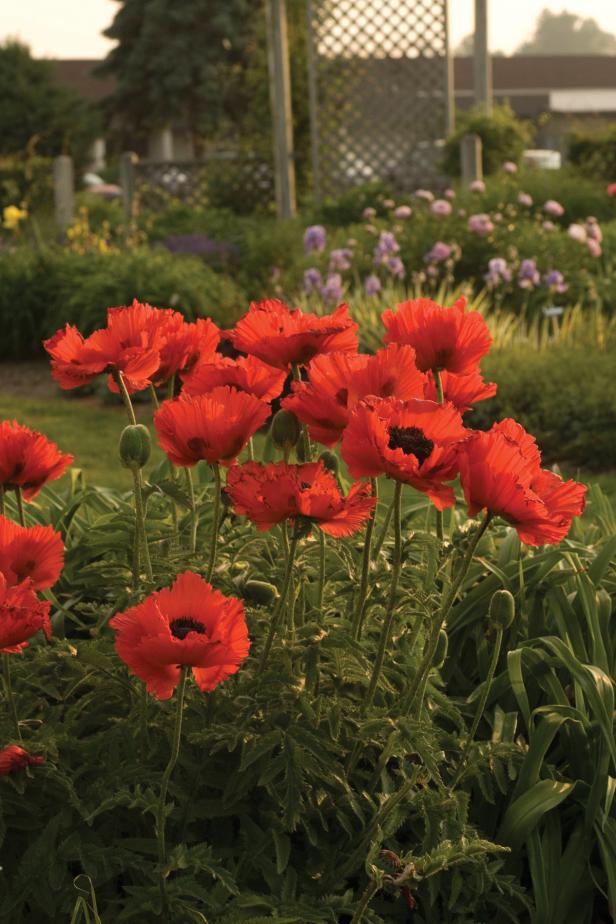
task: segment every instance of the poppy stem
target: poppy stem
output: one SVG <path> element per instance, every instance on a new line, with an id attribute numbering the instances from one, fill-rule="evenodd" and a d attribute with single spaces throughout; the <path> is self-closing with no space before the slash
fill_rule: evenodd
<path id="1" fill-rule="evenodd" d="M 444 395 L 441 375 L 439 370 L 436 368 L 432 370 L 436 389 L 437 401 L 440 405 L 444 403 Z M 436 509 L 436 532 L 437 538 L 442 544 L 444 537 L 444 532 L 443 511 Z"/>
<path id="2" fill-rule="evenodd" d="M 192 554 L 195 554 L 197 543 L 198 519 L 198 515 L 195 497 L 194 486 L 191 469 L 187 467 L 185 471 L 190 502 L 191 516 L 190 550 Z"/>
<path id="3" fill-rule="evenodd" d="M 376 504 L 367 523 L 364 541 L 364 545 L 362 559 L 362 567 L 358 602 L 353 622 L 353 636 L 355 640 L 359 641 L 361 637 L 367 602 L 367 595 L 369 574 L 371 559 L 371 551 L 372 541 L 376 517 Z M 372 495 L 378 498 L 378 484 L 376 478 L 371 478 Z"/>
<path id="4" fill-rule="evenodd" d="M 325 579 L 325 537 L 322 531 L 319 528 L 318 532 L 319 550 L 319 566 L 318 583 L 317 608 L 320 612 L 323 604 L 323 600 Z"/>
<path id="5" fill-rule="evenodd" d="M 401 702 L 401 713 L 405 713 L 417 704 L 415 714 L 419 716 L 422 708 L 426 685 L 438 643 L 439 633 L 451 610 L 458 592 L 469 570 L 477 545 L 488 527 L 492 517 L 491 511 L 486 511 L 485 517 L 475 531 L 471 539 L 458 573 L 445 595 L 438 613 L 438 618 L 434 619 L 424 651 L 423 657 L 416 674 Z"/>
<path id="6" fill-rule="evenodd" d="M 19 523 L 20 523 L 22 527 L 26 527 L 25 509 L 24 511 L 23 498 L 21 488 L 17 486 L 15 489 L 15 493 L 17 505 Z"/>
<path id="7" fill-rule="evenodd" d="M 271 620 L 270 627 L 257 672 L 262 673 L 268 658 L 280 621 L 282 613 L 284 612 L 291 584 L 292 574 L 298 542 L 297 530 L 295 530 L 291 541 L 288 559 L 281 593 L 273 612 Z"/>
<path id="8" fill-rule="evenodd" d="M 150 382 L 149 388 L 153 406 L 155 410 L 159 410 L 160 404 L 156 390 L 154 385 Z"/>
<path id="9" fill-rule="evenodd" d="M 130 424 L 135 425 L 137 424 L 134 408 L 121 371 L 118 370 L 112 374 L 117 385 L 126 409 Z"/>
<path id="10" fill-rule="evenodd" d="M 3 673 L 3 677 L 7 700 L 9 707 L 15 730 L 16 737 L 21 741 L 23 740 L 20 729 L 15 701 L 12 689 L 11 679 L 10 656 L 8 653 L 3 653 L 2 659 Z"/>
<path id="11" fill-rule="evenodd" d="M 372 899 L 379 890 L 378 884 L 371 880 L 362 894 L 359 903 L 351 921 L 351 924 L 360 924 L 369 906 Z"/>
<path id="12" fill-rule="evenodd" d="M 210 582 L 214 571 L 218 542 L 218 537 L 220 522 L 221 492 L 222 488 L 221 483 L 220 467 L 216 462 L 211 466 L 214 475 L 215 483 L 215 491 L 212 530 L 208 568 L 206 580 Z"/>
<path id="13" fill-rule="evenodd" d="M 376 560 L 380 552 L 388 532 L 392 516 L 394 511 L 395 502 L 393 499 L 390 505 L 389 505 L 381 531 L 377 539 L 374 549 L 374 559 Z"/>
<path id="14" fill-rule="evenodd" d="M 135 467 L 132 469 L 134 484 L 135 512 L 136 521 L 135 540 L 137 545 L 142 547 L 144 563 L 148 581 L 153 582 L 153 573 L 149 551 L 145 519 L 145 510 L 143 500 L 141 469 Z M 138 561 L 139 557 L 137 553 L 134 560 Z"/>
<path id="15" fill-rule="evenodd" d="M 380 642 L 369 686 L 363 704 L 364 713 L 372 704 L 384 662 L 392 630 L 398 586 L 402 561 L 401 506 L 402 482 L 396 481 L 395 485 L 393 507 L 394 531 L 394 546 L 393 563 L 389 596 L 386 614 L 381 632 Z"/>
<path id="16" fill-rule="evenodd" d="M 301 440 L 303 452 L 303 462 L 307 463 L 311 461 L 311 446 L 308 431 L 306 426 L 303 422 L 301 425 Z M 302 381 L 300 368 L 297 364 L 293 364 L 292 369 L 292 375 L 294 380 L 300 382 Z"/>
<path id="17" fill-rule="evenodd" d="M 167 876 L 165 869 L 167 859 L 165 826 L 166 822 L 166 801 L 169 783 L 179 755 L 186 683 L 189 669 L 187 666 L 182 666 L 180 680 L 177 693 L 175 722 L 171 754 L 167 765 L 162 776 L 156 823 L 156 835 L 158 843 L 159 876 L 161 900 L 161 917 L 164 922 L 170 922 L 170 911 L 166 880 Z"/>
<path id="18" fill-rule="evenodd" d="M 490 691 L 494 678 L 502 644 L 503 634 L 503 629 L 498 627 L 491 659 L 486 679 L 484 683 L 481 697 L 477 707 L 471 728 L 465 744 L 463 752 L 455 774 L 450 786 L 451 789 L 454 789 L 460 778 L 467 761 L 471 747 L 487 702 Z"/>
<path id="19" fill-rule="evenodd" d="M 249 459 L 250 461 L 254 461 L 255 457 L 254 452 L 254 446 L 253 439 L 251 436 L 248 442 L 248 449 Z"/>

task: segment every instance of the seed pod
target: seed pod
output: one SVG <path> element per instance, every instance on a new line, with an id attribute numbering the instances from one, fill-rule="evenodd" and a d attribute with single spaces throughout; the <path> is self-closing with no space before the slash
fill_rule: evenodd
<path id="1" fill-rule="evenodd" d="M 281 408 L 275 415 L 272 421 L 271 431 L 272 441 L 277 448 L 284 451 L 290 451 L 297 443 L 299 439 L 301 430 L 299 420 L 293 412 Z"/>
<path id="2" fill-rule="evenodd" d="M 146 426 L 140 424 L 126 426 L 121 434 L 119 444 L 119 453 L 122 465 L 132 470 L 138 470 L 144 467 L 150 458 L 151 448 L 151 436 Z"/>
<path id="3" fill-rule="evenodd" d="M 324 467 L 330 471 L 335 475 L 338 473 L 339 461 L 336 454 L 328 450 L 324 450 L 319 456 L 319 460 L 323 463 Z"/>
<path id="4" fill-rule="evenodd" d="M 278 596 L 278 590 L 271 584 L 266 582 L 255 580 L 248 580 L 243 588 L 242 595 L 248 601 L 258 605 L 267 605 L 274 602 Z"/>
<path id="5" fill-rule="evenodd" d="M 508 590 L 502 589 L 497 591 L 492 595 L 489 606 L 489 618 L 490 626 L 495 629 L 505 630 L 511 625 L 515 617 L 515 601 L 513 596 Z"/>
<path id="6" fill-rule="evenodd" d="M 446 631 L 442 628 L 439 633 L 437 645 L 434 656 L 433 664 L 436 668 L 440 668 L 444 663 L 446 659 L 448 650 L 448 636 Z"/>

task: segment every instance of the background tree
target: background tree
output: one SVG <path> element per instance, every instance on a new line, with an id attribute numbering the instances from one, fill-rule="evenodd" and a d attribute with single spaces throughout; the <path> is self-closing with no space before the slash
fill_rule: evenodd
<path id="1" fill-rule="evenodd" d="M 50 156 L 70 152 L 78 161 L 82 159 L 96 133 L 97 119 L 95 111 L 75 93 L 58 85 L 55 80 L 52 62 L 32 58 L 29 47 L 17 41 L 9 40 L 0 45 L 0 155 L 11 155 L 26 152 Z"/>
<path id="2" fill-rule="evenodd" d="M 529 55 L 576 54 L 602 54 L 607 55 L 616 53 L 616 36 L 603 30 L 594 19 L 582 17 L 570 12 L 553 13 L 545 8 L 538 17 L 533 35 L 519 46 L 515 53 Z"/>

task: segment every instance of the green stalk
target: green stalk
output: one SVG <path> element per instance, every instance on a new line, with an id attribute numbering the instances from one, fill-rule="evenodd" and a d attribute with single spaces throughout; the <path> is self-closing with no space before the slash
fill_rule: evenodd
<path id="1" fill-rule="evenodd" d="M 479 701 L 472 725 L 456 772 L 450 785 L 450 789 L 454 789 L 461 776 L 469 755 L 471 746 L 478 728 L 481 719 L 483 715 L 495 674 L 501 648 L 503 636 L 503 629 L 498 627 L 493 651 L 489 667 L 481 697 Z"/>
<path id="2" fill-rule="evenodd" d="M 364 541 L 360 586 L 358 600 L 353 622 L 353 636 L 356 640 L 360 640 L 363 625 L 367 601 L 367 594 L 371 556 L 372 539 L 375 525 L 377 507 L 376 504 L 367 523 Z M 378 497 L 378 484 L 376 478 L 372 478 L 371 483 L 373 496 Z"/>
<path id="3" fill-rule="evenodd" d="M 189 668 L 184 665 L 181 669 L 181 676 L 177 694 L 175 723 L 171 755 L 162 777 L 156 822 L 156 834 L 158 845 L 159 878 L 161 901 L 161 918 L 167 924 L 170 920 L 170 911 L 166 880 L 165 867 L 167 861 L 166 838 L 166 801 L 169 783 L 179 755 L 185 692 L 187 677 Z"/>
<path id="4" fill-rule="evenodd" d="M 418 670 L 402 700 L 401 710 L 404 714 L 417 703 L 416 715 L 420 716 L 427 681 L 437 646 L 440 629 L 445 622 L 453 605 L 457 594 L 470 568 L 474 553 L 481 538 L 489 525 L 492 515 L 488 510 L 476 530 L 470 542 L 458 574 L 445 595 L 437 617 L 434 621 L 424 650 L 424 654 Z"/>
<path id="5" fill-rule="evenodd" d="M 17 505 L 19 523 L 20 523 L 22 527 L 26 526 L 25 510 L 24 509 L 22 492 L 20 487 L 15 487 L 15 493 Z"/>
<path id="6" fill-rule="evenodd" d="M 149 582 L 153 582 L 153 573 L 149 551 L 145 521 L 145 511 L 143 501 L 141 469 L 133 466 L 132 470 L 134 486 L 135 512 L 136 523 L 135 540 L 137 546 L 142 548 L 145 568 L 147 577 Z M 139 555 L 137 551 L 135 554 L 135 560 L 138 568 Z"/>
<path id="7" fill-rule="evenodd" d="M 155 387 L 151 382 L 149 388 L 153 406 L 155 410 L 159 409 L 160 405 Z"/>
<path id="8" fill-rule="evenodd" d="M 134 408 L 121 371 L 118 370 L 113 373 L 113 377 L 119 389 L 129 420 L 130 424 L 135 425 L 137 424 Z"/>
<path id="9" fill-rule="evenodd" d="M 216 462 L 211 466 L 215 480 L 215 492 L 213 518 L 209 560 L 206 580 L 210 582 L 214 571 L 216 558 L 220 520 L 221 496 L 222 487 L 221 482 L 220 467 Z"/>
<path id="10" fill-rule="evenodd" d="M 360 899 L 359 903 L 350 924 L 360 924 L 369 906 L 372 899 L 379 890 L 378 884 L 371 880 L 363 893 Z"/>
<path id="11" fill-rule="evenodd" d="M 319 571 L 318 582 L 317 605 L 317 609 L 320 611 L 322 607 L 325 581 L 325 538 L 323 532 L 318 528 L 319 554 Z"/>
<path id="12" fill-rule="evenodd" d="M 395 485 L 394 502 L 394 544 L 393 567 L 390 586 L 390 591 L 387 609 L 381 635 L 379 647 L 370 682 L 363 705 L 364 713 L 372 704 L 383 665 L 392 630 L 398 585 L 401 569 L 401 550 L 402 546 L 401 525 L 401 496 L 403 484 L 397 480 Z"/>
<path id="13" fill-rule="evenodd" d="M 301 425 L 301 436 L 304 458 L 304 462 L 311 462 L 311 446 L 308 431 L 306 426 L 303 422 Z M 300 382 L 302 381 L 300 369 L 297 364 L 293 364 L 292 369 L 292 375 L 294 380 Z"/>
<path id="14" fill-rule="evenodd" d="M 16 737 L 22 742 L 22 737 L 20 729 L 15 701 L 12 689 L 11 678 L 10 657 L 9 653 L 4 652 L 2 656 L 4 685 L 8 704 L 14 726 Z"/>
<path id="15" fill-rule="evenodd" d="M 394 510 L 395 500 L 393 500 L 389 506 L 379 535 L 375 545 L 373 558 L 376 560 L 380 552 L 388 532 L 391 520 Z"/>
<path id="16" fill-rule="evenodd" d="M 439 369 L 432 369 L 437 395 L 437 401 L 440 405 L 444 403 L 444 396 L 441 375 Z M 436 534 L 438 539 L 442 544 L 444 537 L 443 511 L 436 509 Z"/>
<path id="17" fill-rule="evenodd" d="M 195 497 L 194 486 L 191 469 L 186 466 L 185 471 L 190 502 L 191 516 L 191 522 L 190 543 L 189 547 L 192 554 L 196 553 L 198 524 L 198 514 Z"/>
<path id="18" fill-rule="evenodd" d="M 295 530 L 291 541 L 288 559 L 281 593 L 273 612 L 268 635 L 262 654 L 257 673 L 262 673 L 265 666 L 280 622 L 281 616 L 284 611 L 292 580 L 292 573 L 295 560 L 298 541 L 297 529 Z"/>

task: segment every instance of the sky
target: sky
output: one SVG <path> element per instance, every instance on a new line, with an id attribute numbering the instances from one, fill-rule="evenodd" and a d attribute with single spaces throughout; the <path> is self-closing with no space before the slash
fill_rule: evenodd
<path id="1" fill-rule="evenodd" d="M 58 58 L 102 58 L 113 44 L 101 35 L 101 31 L 110 23 L 119 5 L 113 0 L 0 0 L 0 40 L 16 36 L 30 46 L 35 56 Z M 514 0 L 488 0 L 490 15 L 490 48 L 510 53 L 532 32 L 535 19 L 544 7 L 554 12 L 567 11 L 594 18 L 602 28 L 616 34 L 616 0 Z M 473 29 L 473 0 L 449 0 L 452 47 L 456 46 L 462 37 Z"/>

